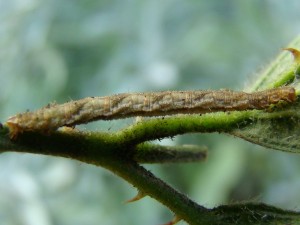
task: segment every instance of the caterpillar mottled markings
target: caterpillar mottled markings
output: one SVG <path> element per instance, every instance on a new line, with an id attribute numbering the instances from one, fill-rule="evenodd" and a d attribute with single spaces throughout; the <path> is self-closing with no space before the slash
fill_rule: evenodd
<path id="1" fill-rule="evenodd" d="M 271 104 L 276 104 L 281 101 L 288 102 L 294 102 L 296 99 L 296 93 L 293 87 L 286 86 L 252 93 L 239 92 L 227 90 L 211 91 L 213 90 L 189 91 L 170 91 L 142 93 L 132 93 L 120 94 L 103 97 L 90 97 L 75 101 L 71 101 L 67 103 L 50 105 L 32 112 L 21 113 L 11 117 L 7 120 L 6 125 L 9 129 L 11 138 L 15 138 L 20 133 L 24 131 L 35 131 L 46 132 L 53 131 L 63 126 L 72 126 L 96 120 L 108 120 L 136 116 L 143 116 L 147 117 L 156 116 L 163 116 L 177 114 L 186 114 L 205 113 L 221 111 L 237 111 L 269 108 Z"/>

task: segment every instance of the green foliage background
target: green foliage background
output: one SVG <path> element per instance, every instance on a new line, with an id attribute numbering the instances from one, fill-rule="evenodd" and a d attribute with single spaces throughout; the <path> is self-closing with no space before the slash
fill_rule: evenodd
<path id="1" fill-rule="evenodd" d="M 100 0 L 72 1 L 0 0 L 0 119 L 4 122 L 8 116 L 25 110 L 38 108 L 52 101 L 63 102 L 88 96 L 99 96 L 122 92 L 166 90 L 181 90 L 231 88 L 236 90 L 245 89 L 250 82 L 255 79 L 255 72 L 265 65 L 289 42 L 300 32 L 299 0 L 241 1 L 183 1 L 177 0 L 155 1 L 110 1 Z M 0 156 L 0 221 L 4 224 L 35 224 L 40 225 L 67 224 L 160 224 L 172 218 L 170 212 L 152 199 L 146 198 L 136 203 L 127 205 L 121 202 L 135 196 L 136 190 L 103 169 L 64 159 L 26 154 L 5 153 Z M 239 139 L 216 134 L 178 136 L 173 140 L 162 140 L 167 144 L 206 144 L 209 148 L 209 159 L 204 163 L 172 165 L 150 165 L 149 169 L 202 205 L 212 207 L 220 204 L 247 200 L 263 202 L 290 209 L 298 209 L 300 202 L 298 191 L 300 187 L 299 168 L 300 155 L 274 151 L 255 146 Z M 113 131 L 133 123 L 133 119 L 121 121 L 99 122 L 80 127 L 82 129 L 107 130 Z"/>

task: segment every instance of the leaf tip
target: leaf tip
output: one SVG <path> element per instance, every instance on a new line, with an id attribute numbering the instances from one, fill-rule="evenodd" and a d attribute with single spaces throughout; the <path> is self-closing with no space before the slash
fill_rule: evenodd
<path id="1" fill-rule="evenodd" d="M 294 48 L 283 48 L 283 50 L 286 50 L 290 52 L 293 56 L 296 63 L 300 63 L 300 51 Z"/>

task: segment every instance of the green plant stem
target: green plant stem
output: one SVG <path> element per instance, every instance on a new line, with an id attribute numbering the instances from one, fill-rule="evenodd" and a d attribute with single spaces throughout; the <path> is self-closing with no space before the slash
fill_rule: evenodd
<path id="1" fill-rule="evenodd" d="M 169 186 L 131 159 L 130 158 L 131 154 L 124 154 L 123 148 L 117 145 L 111 146 L 109 143 L 105 146 L 101 145 L 96 141 L 97 135 L 90 133 L 84 133 L 73 131 L 68 133 L 56 132 L 49 136 L 47 136 L 37 133 L 27 132 L 20 136 L 16 142 L 9 141 L 7 131 L 2 131 L 0 137 L 0 148 L 2 152 L 7 151 L 28 152 L 38 154 L 42 154 L 66 157 L 103 167 L 123 178 L 133 185 L 140 191 L 156 199 L 168 207 L 177 215 L 192 224 L 198 221 L 203 221 L 203 219 L 208 210 L 198 205 L 184 195 L 178 192 Z"/>
<path id="2" fill-rule="evenodd" d="M 256 110 L 224 113 L 210 113 L 202 115 L 182 115 L 148 120 L 144 120 L 115 133 L 95 132 L 81 132 L 74 129 L 66 129 L 46 135 L 40 133 L 28 132 L 21 134 L 13 141 L 9 139 L 7 127 L 0 127 L 0 152 L 22 152 L 64 157 L 103 167 L 124 179 L 137 188 L 139 192 L 154 198 L 169 208 L 180 218 L 191 224 L 199 225 L 260 224 L 270 225 L 299 224 L 300 214 L 282 210 L 262 204 L 255 205 L 246 203 L 232 206 L 222 206 L 212 209 L 207 209 L 197 204 L 156 177 L 137 163 L 150 163 L 179 162 L 201 160 L 206 157 L 206 153 L 202 149 L 181 147 L 180 152 L 177 147 L 160 146 L 145 142 L 187 133 L 197 132 L 201 133 L 214 132 L 222 132 L 242 137 L 258 144 L 284 150 L 299 150 L 298 137 L 289 133 L 291 127 L 297 135 L 300 128 L 300 106 L 297 101 L 293 106 L 285 106 L 276 111 L 270 112 Z M 291 61 L 287 52 L 283 52 L 278 57 L 257 80 L 253 87 L 248 87 L 249 91 L 265 89 L 281 86 L 293 82 L 299 94 L 299 82 L 294 82 L 296 64 Z M 253 138 L 253 133 L 243 133 L 244 128 L 251 128 L 258 137 Z M 263 129 L 271 127 L 278 128 L 275 135 Z M 291 47 L 300 46 L 299 36 L 291 45 Z M 269 144 L 263 142 L 270 139 Z M 264 122 L 269 121 L 272 126 Z M 281 138 L 287 142 L 280 142 Z M 285 133 L 280 129 L 284 127 Z M 281 145 L 288 145 L 286 148 Z"/>
<path id="3" fill-rule="evenodd" d="M 261 204 L 254 206 L 248 203 L 231 206 L 221 206 L 214 209 L 207 209 L 197 204 L 169 186 L 144 168 L 136 163 L 132 158 L 132 149 L 128 148 L 124 151 L 125 146 L 108 141 L 104 145 L 101 138 L 108 134 L 104 134 L 85 132 L 80 132 L 71 130 L 67 132 L 56 132 L 50 135 L 44 135 L 37 133 L 28 132 L 23 134 L 15 141 L 11 141 L 8 137 L 7 129 L 0 130 L 0 148 L 2 152 L 8 151 L 25 152 L 65 157 L 104 167 L 126 180 L 137 188 L 141 192 L 154 198 L 168 207 L 179 217 L 191 224 L 200 225 L 225 224 L 262 224 L 269 225 L 278 224 L 282 225 L 287 223 L 292 224 L 298 224 L 300 215 L 296 213 L 282 210 Z M 229 122 L 233 123 L 240 120 L 235 119 L 227 121 L 227 129 L 229 129 Z M 213 131 L 212 123 L 209 123 L 209 131 Z M 273 113 L 272 116 L 278 116 L 278 113 Z M 219 129 L 218 125 L 213 129 Z M 258 114 L 250 113 L 252 116 Z M 230 125 L 236 127 L 235 123 Z M 265 117 L 267 113 L 262 113 Z M 206 117 L 200 117 L 202 120 Z M 112 141 L 115 138 L 110 137 Z"/>
<path id="4" fill-rule="evenodd" d="M 136 187 L 140 190 L 145 194 L 156 199 L 166 206 L 175 213 L 178 217 L 183 219 L 190 224 L 208 224 L 209 210 L 197 204 L 188 198 L 171 187 L 161 180 L 157 178 L 151 173 L 144 168 L 137 164 L 132 162 L 128 162 L 124 161 L 120 163 L 117 159 L 115 162 L 110 161 L 106 168 L 112 171 L 119 176 L 125 179 Z"/>
<path id="5" fill-rule="evenodd" d="M 32 153 L 59 156 L 73 159 L 103 167 L 113 172 L 135 186 L 139 191 L 156 199 L 168 207 L 178 216 L 191 224 L 211 224 L 207 221 L 213 221 L 215 216 L 211 216 L 211 211 L 203 207 L 198 205 L 157 178 L 151 173 L 136 163 L 135 158 L 137 150 L 145 151 L 148 146 L 144 144 L 136 146 L 144 141 L 173 136 L 179 134 L 193 132 L 229 132 L 237 127 L 244 126 L 258 118 L 267 118 L 289 116 L 287 112 L 283 111 L 270 113 L 261 111 L 246 111 L 242 112 L 220 113 L 207 114 L 200 116 L 191 115 L 187 116 L 178 116 L 149 120 L 138 123 L 116 133 L 88 132 L 80 132 L 71 129 L 67 129 L 61 132 L 55 132 L 50 135 L 44 135 L 39 133 L 27 132 L 21 135 L 14 141 L 9 140 L 8 135 L 8 130 L 5 128 L 0 131 L 0 149 L 2 152 L 7 151 L 28 152 Z"/>
<path id="6" fill-rule="evenodd" d="M 135 162 L 142 163 L 171 163 L 194 162 L 204 161 L 207 157 L 207 148 L 203 146 L 194 146 L 190 145 L 178 146 L 164 146 L 155 144 L 147 143 L 143 143 L 136 146 L 135 151 L 133 158 Z"/>

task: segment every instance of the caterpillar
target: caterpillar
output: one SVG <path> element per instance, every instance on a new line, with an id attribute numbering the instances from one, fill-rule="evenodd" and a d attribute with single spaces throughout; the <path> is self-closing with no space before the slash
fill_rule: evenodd
<path id="1" fill-rule="evenodd" d="M 24 131 L 35 131 L 46 132 L 53 131 L 63 126 L 73 126 L 97 120 L 109 120 L 137 116 L 151 117 L 154 116 L 163 116 L 177 114 L 184 114 L 207 113 L 221 111 L 235 111 L 259 109 L 265 109 L 281 101 L 288 102 L 294 102 L 296 99 L 296 93 L 293 87 L 286 86 L 268 90 L 251 93 L 240 92 L 228 90 L 219 90 L 215 91 L 209 90 L 187 91 L 170 91 L 139 93 L 127 93 L 101 97 L 88 97 L 76 101 L 72 101 L 62 104 L 55 104 L 44 107 L 35 111 L 21 113 L 11 117 L 6 121 L 6 125 L 9 129 L 11 138 L 15 138 L 20 133 Z"/>

